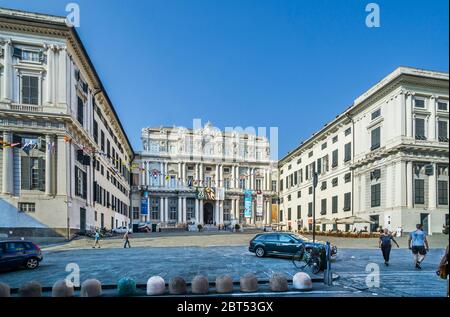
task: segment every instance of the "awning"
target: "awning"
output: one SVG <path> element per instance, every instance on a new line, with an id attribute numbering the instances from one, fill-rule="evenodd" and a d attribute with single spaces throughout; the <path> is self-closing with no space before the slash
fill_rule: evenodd
<path id="1" fill-rule="evenodd" d="M 360 217 L 356 216 L 352 216 L 348 217 L 337 220 L 336 224 L 349 224 L 364 223 L 373 224 L 374 222 L 370 220 L 364 219 Z"/>

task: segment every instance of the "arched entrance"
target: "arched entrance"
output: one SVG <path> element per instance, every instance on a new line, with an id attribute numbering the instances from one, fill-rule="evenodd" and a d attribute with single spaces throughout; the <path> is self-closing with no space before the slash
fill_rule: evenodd
<path id="1" fill-rule="evenodd" d="M 214 222 L 214 215 L 213 204 L 209 202 L 205 202 L 203 207 L 203 211 L 204 217 L 203 216 L 204 224 L 213 224 Z"/>

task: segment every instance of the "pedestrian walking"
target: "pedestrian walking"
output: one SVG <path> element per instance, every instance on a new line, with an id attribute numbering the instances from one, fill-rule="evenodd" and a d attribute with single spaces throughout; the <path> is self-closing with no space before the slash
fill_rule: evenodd
<path id="1" fill-rule="evenodd" d="M 398 226 L 396 230 L 396 237 L 401 237 L 402 235 L 402 227 L 400 226 Z"/>
<path id="2" fill-rule="evenodd" d="M 389 261 L 392 244 L 391 241 L 395 243 L 399 249 L 398 244 L 392 235 L 387 228 L 385 228 L 379 239 L 379 246 L 382 252 L 384 260 L 385 265 L 389 267 Z"/>
<path id="3" fill-rule="evenodd" d="M 129 234 L 128 230 L 127 230 L 124 235 L 123 237 L 124 241 L 124 248 L 126 248 L 128 246 L 130 249 L 131 247 L 129 239 Z"/>
<path id="4" fill-rule="evenodd" d="M 99 249 L 100 247 L 100 242 L 99 244 L 100 236 L 99 230 L 96 230 L 94 237 L 94 244 L 92 248 L 95 248 L 97 245 Z"/>
<path id="5" fill-rule="evenodd" d="M 421 264 L 425 258 L 426 255 L 429 250 L 429 246 L 426 234 L 422 229 L 424 227 L 420 224 L 416 224 L 416 230 L 410 233 L 408 241 L 408 247 L 412 251 L 416 269 L 421 269 Z"/>

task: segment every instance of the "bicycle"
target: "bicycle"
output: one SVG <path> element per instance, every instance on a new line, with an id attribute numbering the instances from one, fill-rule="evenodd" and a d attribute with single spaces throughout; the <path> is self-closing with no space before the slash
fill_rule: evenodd
<path id="1" fill-rule="evenodd" d="M 319 252 L 313 248 L 313 249 L 306 250 L 303 244 L 299 251 L 293 255 L 292 260 L 295 267 L 300 270 L 304 272 L 307 267 L 311 273 L 316 274 L 321 270 L 321 261 Z"/>

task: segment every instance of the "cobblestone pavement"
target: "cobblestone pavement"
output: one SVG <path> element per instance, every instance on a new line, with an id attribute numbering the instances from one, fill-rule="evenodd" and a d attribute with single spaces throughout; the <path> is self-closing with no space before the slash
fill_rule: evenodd
<path id="1" fill-rule="evenodd" d="M 180 275 L 189 281 L 197 274 L 205 274 L 212 282 L 220 274 L 230 274 L 236 282 L 239 277 L 248 272 L 254 273 L 261 279 L 268 279 L 273 272 L 282 272 L 290 279 L 296 272 L 290 259 L 274 258 L 258 258 L 247 251 L 247 246 L 197 247 L 134 247 L 130 249 L 119 248 L 50 250 L 44 251 L 44 260 L 39 268 L 33 271 L 19 270 L 0 273 L 0 281 L 7 283 L 12 287 L 18 287 L 27 281 L 36 280 L 49 287 L 58 279 L 63 278 L 68 274 L 65 270 L 67 263 L 76 263 L 80 266 L 81 281 L 90 278 L 97 278 L 104 284 L 115 284 L 120 277 L 127 276 L 134 278 L 139 283 L 145 284 L 148 278 L 153 275 L 159 275 L 167 280 L 176 275 Z M 436 268 L 444 249 L 432 249 L 425 260 L 422 272 L 413 268 L 411 255 L 408 249 L 392 249 L 391 267 L 384 267 L 380 249 L 354 249 L 340 248 L 337 256 L 332 265 L 334 271 L 340 275 L 333 288 L 319 288 L 319 291 L 307 296 L 446 296 L 446 281 L 439 279 L 435 274 Z M 380 280 L 379 287 L 368 288 L 365 281 L 370 272 L 366 272 L 366 266 L 371 263 L 379 264 Z M 205 240 L 212 237 L 204 236 Z"/>
<path id="2" fill-rule="evenodd" d="M 205 232 L 201 233 L 195 232 L 150 233 L 135 233 L 130 236 L 132 246 L 137 247 L 183 247 L 196 246 L 203 247 L 226 246 L 247 246 L 250 239 L 254 237 L 255 233 L 232 233 L 221 231 L 216 232 Z M 317 236 L 315 240 L 322 241 L 327 240 L 341 248 L 374 249 L 378 248 L 378 238 L 341 238 L 335 237 Z M 80 238 L 70 242 L 44 246 L 43 249 L 48 250 L 87 249 L 92 247 L 93 240 L 86 238 Z M 436 234 L 429 237 L 430 247 L 435 248 L 445 248 L 449 241 L 449 235 Z M 115 237 L 101 240 L 101 244 L 103 248 L 119 248 L 123 247 L 123 242 L 120 235 Z M 407 236 L 397 238 L 401 248 L 407 248 Z M 311 239 L 313 236 L 305 236 Z"/>

